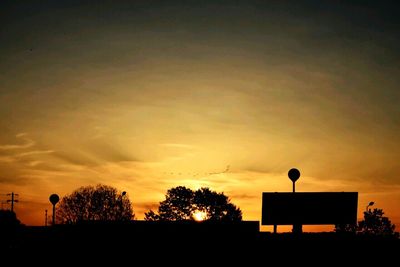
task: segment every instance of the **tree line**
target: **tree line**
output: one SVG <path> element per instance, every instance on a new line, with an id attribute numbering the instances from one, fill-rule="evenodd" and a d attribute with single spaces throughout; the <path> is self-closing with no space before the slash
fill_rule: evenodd
<path id="1" fill-rule="evenodd" d="M 183 186 L 178 186 L 168 190 L 165 196 L 165 200 L 159 203 L 158 211 L 149 210 L 145 215 L 145 221 L 174 221 L 197 220 L 220 221 L 242 221 L 242 211 L 238 207 L 231 203 L 229 198 L 223 193 L 219 193 L 208 188 L 202 188 L 195 191 Z M 84 221 L 129 221 L 134 219 L 135 215 L 128 195 L 124 192 L 120 192 L 114 187 L 99 184 L 96 187 L 90 186 L 81 187 L 70 194 L 63 197 L 57 207 L 57 222 L 64 224 L 72 224 Z"/>
<path id="2" fill-rule="evenodd" d="M 182 186 L 177 186 L 166 191 L 165 200 L 160 202 L 156 211 L 150 210 L 145 213 L 145 221 L 216 221 L 235 222 L 242 221 L 242 213 L 241 209 L 232 203 L 229 198 L 223 192 L 219 193 L 206 187 L 195 190 Z M 96 186 L 86 186 L 78 188 L 70 194 L 63 197 L 57 207 L 56 220 L 58 224 L 74 224 L 87 221 L 117 221 L 121 222 L 135 220 L 135 214 L 129 196 L 126 192 L 119 192 L 116 188 L 109 186 L 100 184 Z M 355 225 L 335 225 L 335 232 L 342 234 L 357 234 L 377 236 L 394 236 L 398 237 L 399 233 L 395 232 L 395 226 L 384 214 L 383 209 L 376 209 L 364 211 L 364 218 Z M 0 227 L 20 224 L 14 212 L 6 210 L 0 210 Z"/>

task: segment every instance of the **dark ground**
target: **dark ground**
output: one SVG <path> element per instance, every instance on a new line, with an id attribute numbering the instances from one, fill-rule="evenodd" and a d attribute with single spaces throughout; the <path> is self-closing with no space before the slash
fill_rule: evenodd
<path id="1" fill-rule="evenodd" d="M 300 235 L 286 234 L 275 234 L 259 232 L 259 222 L 223 223 L 204 223 L 188 222 L 178 223 L 174 222 L 164 223 L 136 221 L 128 223 L 88 223 L 76 225 L 60 225 L 52 227 L 21 227 L 7 230 L 3 229 L 1 236 L 1 253 L 18 261 L 27 259 L 16 255 L 32 255 L 30 259 L 38 261 L 42 257 L 56 257 L 64 262 L 76 262 L 84 260 L 92 263 L 114 261 L 144 262 L 150 265 L 160 261 L 168 266 L 175 265 L 191 265 L 192 261 L 202 265 L 226 264 L 245 263 L 253 265 L 259 262 L 274 261 L 283 263 L 294 261 L 320 263 L 324 265 L 332 263 L 345 263 L 350 260 L 372 262 L 377 261 L 380 265 L 385 262 L 396 262 L 400 251 L 400 240 L 396 239 L 337 234 L 333 233 L 304 233 Z"/>

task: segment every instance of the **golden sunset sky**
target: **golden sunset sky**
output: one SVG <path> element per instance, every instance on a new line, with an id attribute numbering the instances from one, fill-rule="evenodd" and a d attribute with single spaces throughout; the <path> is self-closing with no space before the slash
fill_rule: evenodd
<path id="1" fill-rule="evenodd" d="M 167 188 L 182 185 L 195 189 L 205 186 L 228 195 L 243 210 L 244 220 L 261 220 L 261 192 L 288 192 L 293 188 L 286 172 L 295 166 L 303 173 L 296 186 L 297 191 L 359 191 L 359 220 L 370 200 L 400 227 L 400 105 L 400 54 L 399 9 L 395 3 L 382 1 L 95 1 L 24 1 L 0 1 L 0 200 L 4 202 L 10 192 L 18 193 L 20 202 L 14 207 L 20 220 L 27 225 L 44 225 L 44 209 L 50 209 L 49 196 L 53 192 L 62 196 L 81 186 L 103 183 L 129 193 L 137 219 L 143 219 L 143 213 L 163 199 Z"/>

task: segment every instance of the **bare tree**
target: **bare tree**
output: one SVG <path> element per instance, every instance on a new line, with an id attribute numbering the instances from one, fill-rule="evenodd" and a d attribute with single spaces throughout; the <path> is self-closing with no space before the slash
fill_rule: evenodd
<path id="1" fill-rule="evenodd" d="M 124 192 L 122 193 L 118 192 L 116 188 L 109 186 L 100 184 L 95 187 L 91 186 L 82 187 L 76 190 L 69 195 L 63 197 L 57 209 L 57 222 L 67 224 L 76 223 L 82 221 L 128 221 L 133 219 L 134 215 L 131 203 L 128 196 Z"/>

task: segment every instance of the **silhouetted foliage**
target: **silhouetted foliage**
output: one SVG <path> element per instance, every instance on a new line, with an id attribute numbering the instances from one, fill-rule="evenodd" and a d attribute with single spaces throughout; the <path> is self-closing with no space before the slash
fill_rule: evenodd
<path id="1" fill-rule="evenodd" d="M 127 195 L 124 195 L 118 192 L 117 189 L 106 185 L 97 185 L 96 187 L 90 186 L 82 187 L 73 192 L 73 193 L 62 198 L 57 208 L 57 222 L 66 224 L 75 223 L 82 221 L 128 221 L 133 219 L 134 215 L 131 203 Z"/>
<path id="2" fill-rule="evenodd" d="M 191 217 L 193 210 L 192 201 L 193 203 L 193 192 L 191 189 L 181 186 L 168 190 L 166 196 L 166 200 L 160 203 L 159 210 L 159 215 L 161 220 L 175 221 L 180 220 L 187 220 L 191 219 Z"/>
<path id="3" fill-rule="evenodd" d="M 374 209 L 373 211 L 369 210 L 364 213 L 364 219 L 358 222 L 358 225 L 348 225 L 350 224 L 342 225 L 335 225 L 335 232 L 340 233 L 355 233 L 367 235 L 378 236 L 396 236 L 399 234 L 395 232 L 395 225 L 391 223 L 388 217 L 383 216 L 384 214 L 383 209 Z"/>
<path id="4" fill-rule="evenodd" d="M 195 220 L 194 215 L 196 212 L 200 212 L 204 213 L 204 220 L 215 221 L 242 221 L 242 213 L 240 209 L 230 202 L 229 198 L 222 193 L 218 193 L 207 188 L 202 188 L 196 191 L 192 191 L 192 190 L 183 186 L 178 186 L 167 191 L 166 199 L 160 203 L 158 210 L 158 214 L 151 210 L 145 214 L 145 220 L 150 221 L 172 221 Z"/>
<path id="5" fill-rule="evenodd" d="M 17 218 L 15 212 L 8 210 L 0 210 L 0 226 L 1 228 L 6 227 L 11 227 L 20 225 L 20 221 Z"/>
<path id="6" fill-rule="evenodd" d="M 225 221 L 223 220 L 232 221 L 242 221 L 242 214 L 241 210 L 231 203 L 230 204 L 229 198 L 222 193 L 218 193 L 207 188 L 202 188 L 194 192 L 194 197 L 193 201 L 194 205 L 194 209 L 206 213 L 206 219 L 213 221 Z"/>
<path id="7" fill-rule="evenodd" d="M 364 212 L 364 220 L 360 221 L 358 225 L 358 231 L 363 234 L 379 236 L 393 236 L 395 233 L 395 225 L 392 224 L 388 217 L 383 216 L 384 214 L 383 210 L 375 208 L 373 211 L 369 210 L 369 211 Z"/>
<path id="8" fill-rule="evenodd" d="M 145 213 L 145 220 L 148 221 L 157 221 L 161 220 L 159 215 L 154 212 L 155 211 L 150 210 L 149 212 Z"/>
<path id="9" fill-rule="evenodd" d="M 335 227 L 334 231 L 338 233 L 351 233 L 355 234 L 357 230 L 357 224 L 337 224 L 339 225 L 335 225 Z"/>

